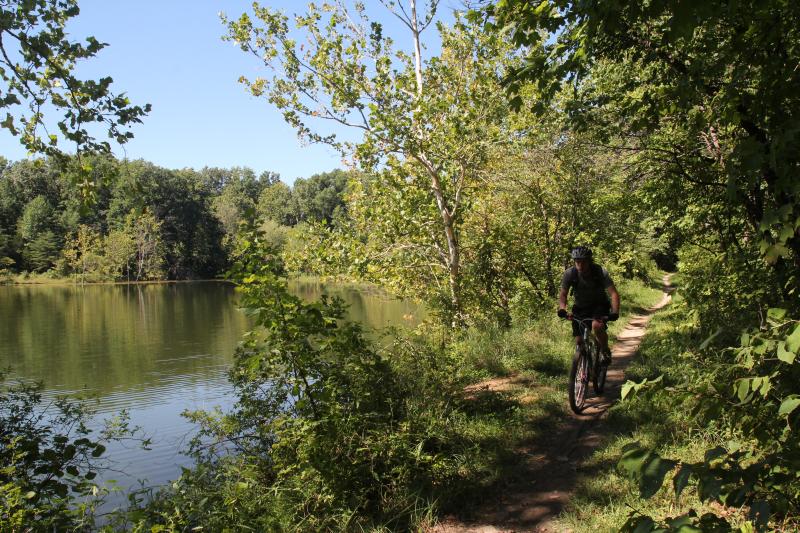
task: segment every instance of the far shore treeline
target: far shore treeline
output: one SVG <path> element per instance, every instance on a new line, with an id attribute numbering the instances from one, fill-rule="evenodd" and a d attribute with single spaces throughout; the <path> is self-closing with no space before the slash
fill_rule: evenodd
<path id="1" fill-rule="evenodd" d="M 229 265 L 230 245 L 240 224 L 258 219 L 277 245 L 283 246 L 297 226 L 310 222 L 333 223 L 343 216 L 347 173 L 339 170 L 314 175 L 307 179 L 299 178 L 290 186 L 281 181 L 278 175 L 269 171 L 259 174 L 247 167 L 168 170 L 143 160 L 123 161 L 107 157 L 82 157 L 82 165 L 88 169 L 95 185 L 96 202 L 88 209 L 69 174 L 69 167 L 49 159 L 24 160 L 12 162 L 0 157 L 0 282 L 19 281 L 32 278 L 68 278 L 83 282 L 207 279 L 220 277 Z"/>

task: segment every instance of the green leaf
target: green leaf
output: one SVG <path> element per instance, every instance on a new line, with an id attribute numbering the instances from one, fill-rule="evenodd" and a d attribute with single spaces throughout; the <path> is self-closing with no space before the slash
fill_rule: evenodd
<path id="1" fill-rule="evenodd" d="M 781 308 L 769 308 L 767 314 L 768 319 L 771 319 L 777 321 L 783 320 L 786 315 L 786 310 Z"/>
<path id="2" fill-rule="evenodd" d="M 99 457 L 105 452 L 106 448 L 101 444 L 96 444 L 95 448 L 94 449 L 91 454 L 92 457 Z"/>
<path id="3" fill-rule="evenodd" d="M 676 496 L 680 496 L 684 488 L 687 486 L 693 472 L 693 466 L 688 464 L 683 464 L 680 468 L 676 474 L 673 479 L 673 486 Z"/>
<path id="4" fill-rule="evenodd" d="M 640 471 L 642 470 L 644 462 L 648 459 L 651 454 L 651 451 L 641 448 L 636 447 L 630 449 L 623 454 L 618 463 L 618 466 L 626 472 L 629 478 L 636 479 Z"/>
<path id="5" fill-rule="evenodd" d="M 786 350 L 786 342 L 779 342 L 777 348 L 777 356 L 779 360 L 783 362 L 788 364 L 792 364 L 796 358 L 796 354 L 791 351 Z"/>
<path id="6" fill-rule="evenodd" d="M 740 340 L 743 347 L 748 346 L 750 343 L 751 338 L 749 334 L 747 333 L 743 333 Z"/>
<path id="7" fill-rule="evenodd" d="M 34 498 L 36 496 L 36 492 L 34 491 L 27 491 L 29 492 L 25 493 L 24 498 L 29 500 Z"/>
<path id="8" fill-rule="evenodd" d="M 740 403 L 744 403 L 747 399 L 749 393 L 750 387 L 750 380 L 746 378 L 744 379 L 740 379 L 735 386 L 736 388 L 736 393 Z"/>
<path id="9" fill-rule="evenodd" d="M 64 448 L 63 455 L 63 456 L 65 460 L 69 460 L 71 459 L 75 456 L 76 452 L 76 447 L 73 445 L 68 445 Z"/>
<path id="10" fill-rule="evenodd" d="M 762 377 L 762 382 L 760 390 L 762 397 L 766 398 L 772 386 L 771 379 L 769 376 Z"/>
<path id="11" fill-rule="evenodd" d="M 652 459 L 648 462 L 643 470 L 639 485 L 641 498 L 647 499 L 654 495 L 661 487 L 667 473 L 674 469 L 677 463 L 672 460 L 664 459 L 654 454 Z"/>
<path id="12" fill-rule="evenodd" d="M 652 518 L 648 516 L 640 516 L 631 516 L 625 523 L 620 530 L 620 533 L 651 533 L 656 530 L 656 525 Z"/>
<path id="13" fill-rule="evenodd" d="M 800 397 L 797 395 L 790 395 L 783 400 L 779 409 L 779 416 L 783 416 L 791 414 L 800 404 Z"/>
<path id="14" fill-rule="evenodd" d="M 800 349 L 800 322 L 795 328 L 793 332 L 786 340 L 786 349 L 797 354 Z"/>
<path id="15" fill-rule="evenodd" d="M 636 388 L 637 384 L 629 379 L 621 388 L 621 400 L 624 401 L 632 391 Z"/>
<path id="16" fill-rule="evenodd" d="M 795 232 L 794 228 L 790 224 L 785 224 L 781 229 L 778 238 L 779 242 L 784 243 L 788 241 L 794 236 Z"/>

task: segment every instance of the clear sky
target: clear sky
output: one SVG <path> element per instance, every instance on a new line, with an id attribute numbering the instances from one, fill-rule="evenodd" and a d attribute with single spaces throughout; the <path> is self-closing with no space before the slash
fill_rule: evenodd
<path id="1" fill-rule="evenodd" d="M 266 100 L 251 97 L 237 80 L 242 74 L 250 78 L 266 74 L 259 60 L 220 38 L 226 32 L 217 14 L 222 11 L 233 19 L 250 8 L 252 0 L 79 0 L 80 14 L 68 27 L 72 39 L 82 40 L 90 34 L 109 45 L 95 57 L 85 62 L 78 72 L 84 78 L 111 75 L 116 92 L 125 91 L 133 103 L 151 103 L 153 108 L 142 124 L 133 127 L 134 138 L 122 148 L 114 148 L 117 157 L 142 158 L 166 168 L 247 166 L 259 173 L 263 171 L 278 172 L 284 182 L 291 183 L 298 177 L 305 177 L 342 166 L 340 155 L 330 148 L 318 145 L 303 146 L 292 129 Z M 5 130 L 0 130 L 0 154 L 14 161 L 27 156 L 18 141 Z M 262 0 L 260 4 L 283 9 L 290 13 L 304 7 L 307 2 L 299 0 Z M 377 0 L 367 0 L 366 5 L 377 4 Z"/>

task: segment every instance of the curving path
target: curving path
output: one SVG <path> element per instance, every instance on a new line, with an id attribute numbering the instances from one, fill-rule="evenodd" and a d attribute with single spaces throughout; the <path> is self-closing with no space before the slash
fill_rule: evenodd
<path id="1" fill-rule="evenodd" d="M 624 370 L 635 355 L 645 333 L 647 324 L 654 313 L 669 303 L 671 290 L 668 274 L 663 279 L 665 293 L 660 302 L 638 315 L 634 315 L 620 334 L 612 347 L 613 359 L 607 375 L 606 391 L 602 397 L 592 397 L 586 400 L 588 405 L 581 415 L 571 415 L 546 442 L 538 444 L 535 448 L 521 451 L 526 457 L 522 468 L 526 470 L 525 483 L 513 486 L 496 501 L 485 502 L 477 514 L 480 518 L 473 523 L 461 523 L 455 520 L 446 520 L 431 530 L 436 533 L 510 533 L 523 532 L 556 533 L 549 521 L 557 516 L 567 503 L 577 478 L 576 465 L 589 456 L 601 443 L 597 425 L 609 408 L 620 396 L 620 391 L 624 381 Z M 504 390 L 514 386 L 514 378 L 503 378 L 481 384 L 479 388 L 488 388 L 492 390 Z"/>

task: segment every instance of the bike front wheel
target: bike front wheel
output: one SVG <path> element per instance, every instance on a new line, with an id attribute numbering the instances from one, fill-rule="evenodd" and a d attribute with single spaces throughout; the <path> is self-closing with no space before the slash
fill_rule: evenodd
<path id="1" fill-rule="evenodd" d="M 570 407 L 577 414 L 581 412 L 584 408 L 589 378 L 589 364 L 588 355 L 582 346 L 576 346 L 575 353 L 573 357 L 570 373 L 568 386 Z"/>

